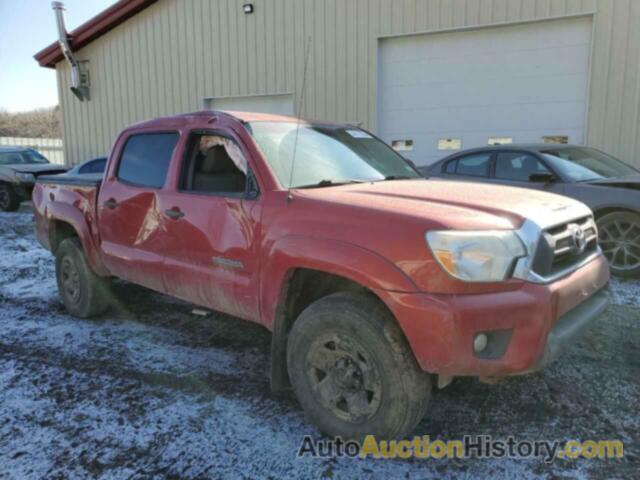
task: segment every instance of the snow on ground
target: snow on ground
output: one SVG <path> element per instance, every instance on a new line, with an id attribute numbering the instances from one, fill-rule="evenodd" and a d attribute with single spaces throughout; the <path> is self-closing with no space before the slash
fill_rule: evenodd
<path id="1" fill-rule="evenodd" d="M 610 290 L 611 296 L 611 300 L 614 304 L 621 305 L 625 305 L 635 307 L 640 307 L 640 281 L 636 280 L 632 280 L 612 278 Z"/>
<path id="2" fill-rule="evenodd" d="M 491 387 L 472 379 L 456 379 L 449 388 L 435 393 L 429 412 L 414 434 L 456 440 L 465 434 L 484 434 L 503 439 L 513 434 L 520 439 L 622 439 L 627 457 L 621 461 L 557 461 L 550 465 L 538 460 L 424 460 L 402 461 L 295 458 L 304 434 L 320 437 L 315 428 L 307 422 L 293 395 L 272 395 L 268 385 L 269 334 L 261 327 L 222 315 L 203 317 L 191 315 L 191 306 L 119 281 L 113 287 L 120 301 L 107 315 L 93 321 L 80 320 L 67 315 L 57 297 L 52 257 L 33 238 L 31 213 L 24 209 L 18 214 L 0 214 L 0 478 L 287 478 L 469 478 L 486 477 L 509 478 L 634 478 L 639 468 L 640 328 L 639 281 L 612 281 L 611 295 L 614 302 L 599 325 L 556 364 L 540 374 L 513 378 Z"/>

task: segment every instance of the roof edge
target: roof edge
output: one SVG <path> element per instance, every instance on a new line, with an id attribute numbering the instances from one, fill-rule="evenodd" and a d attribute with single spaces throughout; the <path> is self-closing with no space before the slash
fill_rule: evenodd
<path id="1" fill-rule="evenodd" d="M 119 1 L 81 25 L 72 31 L 69 35 L 69 42 L 72 50 L 77 51 L 108 32 L 146 8 L 158 0 L 119 0 Z M 41 67 L 54 68 L 56 63 L 64 59 L 63 54 L 58 42 L 54 42 L 34 55 L 34 59 L 38 62 Z"/>

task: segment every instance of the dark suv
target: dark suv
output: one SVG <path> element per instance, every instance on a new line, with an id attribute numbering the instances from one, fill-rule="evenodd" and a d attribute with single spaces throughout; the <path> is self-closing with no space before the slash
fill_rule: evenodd
<path id="1" fill-rule="evenodd" d="M 39 175 L 63 173 L 68 169 L 64 166 L 52 164 L 42 155 L 34 149 L 19 147 L 0 147 L 0 211 L 14 211 L 18 209 L 21 202 L 30 198 L 34 186 L 35 180 Z"/>

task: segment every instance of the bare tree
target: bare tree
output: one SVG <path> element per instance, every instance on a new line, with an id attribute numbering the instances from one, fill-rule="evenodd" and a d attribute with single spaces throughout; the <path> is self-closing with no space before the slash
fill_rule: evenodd
<path id="1" fill-rule="evenodd" d="M 12 113 L 0 110 L 0 136 L 17 137 L 42 138 L 61 138 L 62 134 L 61 131 L 60 110 L 59 106 L 51 108 L 34 110 L 26 112 Z"/>

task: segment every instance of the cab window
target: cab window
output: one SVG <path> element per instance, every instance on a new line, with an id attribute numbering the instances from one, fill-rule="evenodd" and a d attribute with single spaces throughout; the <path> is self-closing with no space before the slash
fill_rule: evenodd
<path id="1" fill-rule="evenodd" d="M 206 133 L 208 134 L 192 134 L 190 138 L 183 167 L 181 183 L 181 190 L 186 191 L 237 196 L 245 192 L 247 185 L 247 162 L 238 145 L 231 139 L 224 136 Z"/>
<path id="2" fill-rule="evenodd" d="M 139 134 L 130 136 L 123 150 L 118 168 L 117 178 L 126 183 L 144 187 L 161 188 L 164 184 L 173 153 L 179 137 L 179 133 L 152 133 L 150 134 Z"/>

